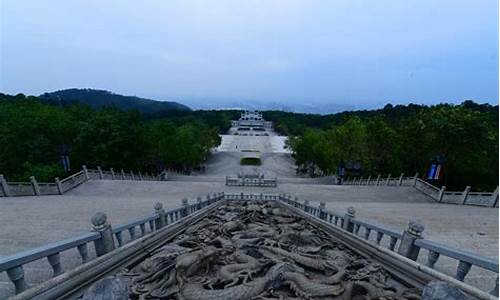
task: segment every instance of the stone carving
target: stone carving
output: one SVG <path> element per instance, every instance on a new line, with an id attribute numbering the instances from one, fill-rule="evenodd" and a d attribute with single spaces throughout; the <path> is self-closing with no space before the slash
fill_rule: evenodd
<path id="1" fill-rule="evenodd" d="M 411 300 L 420 299 L 420 290 L 408 288 L 390 276 L 382 266 L 368 259 L 363 258 L 341 244 L 331 239 L 326 233 L 310 224 L 302 218 L 280 207 L 276 203 L 259 201 L 239 201 L 220 206 L 217 211 L 187 229 L 180 235 L 167 242 L 162 248 L 158 249 L 142 262 L 119 273 L 129 280 L 130 299 L 163 299 L 196 300 L 220 299 L 224 300 L 251 299 L 394 299 Z"/>

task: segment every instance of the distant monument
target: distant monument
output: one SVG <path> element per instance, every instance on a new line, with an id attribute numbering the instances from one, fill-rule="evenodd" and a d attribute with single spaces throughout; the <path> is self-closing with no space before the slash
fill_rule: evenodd
<path id="1" fill-rule="evenodd" d="M 238 132 L 242 132 L 259 131 L 264 132 L 268 129 L 272 129 L 272 122 L 263 119 L 262 112 L 258 111 L 243 111 L 239 120 L 233 120 L 232 125 Z"/>

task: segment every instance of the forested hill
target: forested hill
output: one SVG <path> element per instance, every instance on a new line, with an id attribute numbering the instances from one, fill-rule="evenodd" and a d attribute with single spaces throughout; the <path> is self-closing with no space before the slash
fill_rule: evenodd
<path id="1" fill-rule="evenodd" d="M 105 90 L 87 89 L 75 89 L 67 89 L 43 94 L 39 96 L 40 99 L 50 104 L 65 105 L 63 106 L 79 103 L 88 105 L 94 108 L 111 107 L 115 107 L 124 110 L 136 110 L 146 116 L 159 116 L 173 110 L 182 111 L 189 111 L 191 108 L 176 102 L 159 101 L 131 96 L 126 96 L 113 93 Z"/>

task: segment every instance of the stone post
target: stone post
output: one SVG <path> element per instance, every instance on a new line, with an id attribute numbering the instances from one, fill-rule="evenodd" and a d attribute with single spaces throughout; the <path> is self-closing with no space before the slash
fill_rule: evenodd
<path id="1" fill-rule="evenodd" d="M 125 173 L 123 169 L 121 169 L 122 180 L 125 180 L 126 178 L 126 177 Z"/>
<path id="2" fill-rule="evenodd" d="M 367 181 L 366 185 L 370 185 L 371 177 L 370 175 L 367 179 Z"/>
<path id="3" fill-rule="evenodd" d="M 142 181 L 143 179 L 143 177 L 140 171 L 138 172 L 139 180 Z"/>
<path id="4" fill-rule="evenodd" d="M 113 169 L 114 168 L 110 168 L 111 176 L 112 176 L 112 180 L 115 180 L 115 173 Z"/>
<path id="5" fill-rule="evenodd" d="M 390 178 L 391 174 L 389 174 L 386 180 L 386 185 L 388 186 L 390 182 Z"/>
<path id="6" fill-rule="evenodd" d="M 115 245 L 111 225 L 107 222 L 107 218 L 106 214 L 102 212 L 98 212 L 92 217 L 91 221 L 93 225 L 93 230 L 99 233 L 101 238 L 94 241 L 95 252 L 97 256 L 101 256 L 115 249 Z"/>
<path id="7" fill-rule="evenodd" d="M 361 176 L 359 180 L 358 185 L 362 185 L 363 177 Z"/>
<path id="8" fill-rule="evenodd" d="M 492 197 L 491 203 L 493 203 L 492 206 L 493 207 L 495 207 L 497 205 L 499 197 L 499 187 L 497 186 L 491 197 Z"/>
<path id="9" fill-rule="evenodd" d="M 8 197 L 9 196 L 11 195 L 10 192 L 9 186 L 4 176 L 5 175 L 0 174 L 0 186 L 3 192 L 4 196 Z"/>
<path id="10" fill-rule="evenodd" d="M 181 216 L 184 217 L 188 215 L 189 215 L 188 206 L 189 206 L 188 201 L 188 199 L 187 198 L 183 198 L 182 201 L 182 207 L 183 207 L 182 211 Z"/>
<path id="11" fill-rule="evenodd" d="M 30 176 L 30 181 L 32 185 L 34 193 L 34 195 L 38 196 L 40 195 L 40 191 L 38 183 L 35 177 L 36 176 Z"/>
<path id="12" fill-rule="evenodd" d="M 99 179 L 102 180 L 103 178 L 103 174 L 102 170 L 100 166 L 97 166 L 97 168 L 99 175 Z"/>
<path id="13" fill-rule="evenodd" d="M 203 197 L 199 196 L 197 198 L 196 206 L 197 210 L 200 210 L 202 207 L 201 202 L 202 204 L 202 198 Z"/>
<path id="14" fill-rule="evenodd" d="M 305 212 L 309 212 L 309 207 L 308 209 L 309 204 L 309 200 L 304 200 L 304 210 Z"/>
<path id="15" fill-rule="evenodd" d="M 416 187 L 417 182 L 419 174 L 418 172 L 417 172 L 414 177 L 413 186 L 414 187 Z"/>
<path id="16" fill-rule="evenodd" d="M 376 185 L 378 186 L 380 182 L 381 177 L 380 173 L 377 177 L 376 181 Z"/>
<path id="17" fill-rule="evenodd" d="M 159 217 L 156 219 L 155 220 L 155 226 L 156 230 L 157 230 L 165 226 L 166 224 L 165 213 L 162 203 L 158 202 L 154 205 L 155 214 Z"/>
<path id="18" fill-rule="evenodd" d="M 85 166 L 87 165 L 83 165 L 82 168 L 86 182 L 87 181 L 90 179 L 87 167 Z"/>
<path id="19" fill-rule="evenodd" d="M 355 208 L 351 206 L 347 209 L 347 213 L 344 216 L 343 229 L 351 233 L 353 232 L 354 228 L 354 224 L 351 220 L 355 218 Z"/>
<path id="20" fill-rule="evenodd" d="M 6 271 L 9 278 L 9 279 L 14 283 L 16 295 L 28 289 L 29 287 L 25 279 L 23 266 L 21 264 L 20 266 L 14 267 Z"/>
<path id="21" fill-rule="evenodd" d="M 420 247 L 415 245 L 415 241 L 422 238 L 422 232 L 424 231 L 424 227 L 421 223 L 414 221 L 410 221 L 407 229 L 403 233 L 400 244 L 398 250 L 398 254 L 402 255 L 412 260 L 416 261 L 419 255 Z"/>
<path id="22" fill-rule="evenodd" d="M 324 202 L 320 202 L 318 209 L 319 209 L 319 218 L 323 220 L 326 220 L 326 213 L 325 211 L 326 207 L 326 203 Z"/>
<path id="23" fill-rule="evenodd" d="M 130 170 L 131 180 L 135 180 L 134 174 L 132 170 L 131 172 Z"/>
<path id="24" fill-rule="evenodd" d="M 399 186 L 403 186 L 402 185 L 404 173 L 401 173 L 399 180 Z"/>
<path id="25" fill-rule="evenodd" d="M 442 186 L 439 192 L 437 201 L 440 202 L 441 202 L 444 196 L 446 190 L 446 186 Z"/>
<path id="26" fill-rule="evenodd" d="M 466 186 L 466 187 L 462 194 L 462 204 L 465 205 L 467 200 L 467 198 L 471 189 L 471 186 Z"/>
<path id="27" fill-rule="evenodd" d="M 64 193 L 62 185 L 60 181 L 59 177 L 56 177 L 55 179 L 55 183 L 59 194 L 62 195 Z"/>

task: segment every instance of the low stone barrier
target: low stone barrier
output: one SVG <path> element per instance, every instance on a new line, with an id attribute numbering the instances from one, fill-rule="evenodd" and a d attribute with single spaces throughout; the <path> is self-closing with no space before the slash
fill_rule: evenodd
<path id="1" fill-rule="evenodd" d="M 243 186 L 266 187 L 276 187 L 277 185 L 277 179 L 276 177 L 272 178 L 265 178 L 262 176 L 254 177 L 240 176 L 236 177 L 226 176 L 225 178 L 226 186 Z"/>
<path id="2" fill-rule="evenodd" d="M 445 186 L 439 188 L 419 178 L 418 179 L 418 173 L 412 177 L 404 177 L 404 173 L 397 177 L 391 177 L 390 173 L 387 177 L 381 177 L 381 174 L 376 178 L 369 177 L 365 178 L 348 178 L 341 183 L 345 185 L 381 186 L 410 186 L 434 199 L 438 202 L 443 203 L 463 205 L 485 206 L 488 207 L 498 207 L 498 185 L 494 192 L 471 192 L 471 187 L 468 185 L 464 191 L 447 191 Z"/>
<path id="3" fill-rule="evenodd" d="M 60 260 L 60 253 L 64 251 L 70 251 L 77 250 L 81 259 L 81 263 L 84 264 L 90 261 L 89 254 L 88 244 L 93 243 L 96 256 L 100 257 L 130 242 L 178 221 L 220 200 L 224 199 L 224 193 L 208 195 L 204 201 L 201 197 L 197 198 L 196 202 L 189 204 L 187 199 L 183 199 L 181 207 L 173 210 L 165 211 L 162 204 L 159 202 L 154 205 L 154 212 L 150 215 L 146 216 L 118 226 L 113 226 L 108 222 L 106 214 L 101 212 L 95 214 L 91 220 L 93 227 L 93 231 L 79 236 L 52 243 L 24 251 L 8 256 L 0 257 L 0 272 L 6 272 L 9 278 L 15 287 L 16 294 L 27 290 L 30 286 L 26 283 L 23 265 L 30 263 L 34 261 L 46 258 L 52 269 L 53 277 L 63 274 L 64 270 Z"/>
<path id="4" fill-rule="evenodd" d="M 417 222 L 410 221 L 407 228 L 401 232 L 396 231 L 375 223 L 356 219 L 356 210 L 352 207 L 348 208 L 347 212 L 343 214 L 326 210 L 325 203 L 322 203 L 317 207 L 310 206 L 307 200 L 301 201 L 297 198 L 292 199 L 290 195 L 279 194 L 279 200 L 285 203 L 301 210 L 321 220 L 372 243 L 380 247 L 383 246 L 405 257 L 414 261 L 418 259 L 422 249 L 427 251 L 426 267 L 434 270 L 435 265 L 441 255 L 457 261 L 456 273 L 452 275 L 457 280 L 462 283 L 470 270 L 472 266 L 483 269 L 496 274 L 496 285 L 488 293 L 498 297 L 499 279 L 498 275 L 499 271 L 499 264 L 497 260 L 482 256 L 466 251 L 454 248 L 423 238 L 422 233 L 424 230 L 424 226 Z M 388 237 L 388 243 L 382 243 L 384 237 Z M 375 233 L 375 239 L 372 238 Z"/>
<path id="5" fill-rule="evenodd" d="M 11 196 L 29 196 L 52 195 L 63 194 L 68 191 L 91 179 L 94 180 L 136 180 L 157 181 L 166 180 L 168 177 L 168 173 L 164 172 L 156 176 L 148 174 L 141 174 L 141 171 L 134 175 L 133 171 L 125 172 L 123 169 L 119 172 L 115 172 L 112 167 L 109 171 L 103 171 L 98 165 L 97 169 L 87 169 L 86 166 L 82 166 L 82 170 L 68 177 L 61 180 L 56 176 L 54 183 L 44 183 L 38 182 L 34 176 L 30 176 L 30 182 L 8 182 L 3 175 L 0 174 L 0 196 L 8 197 Z"/>

